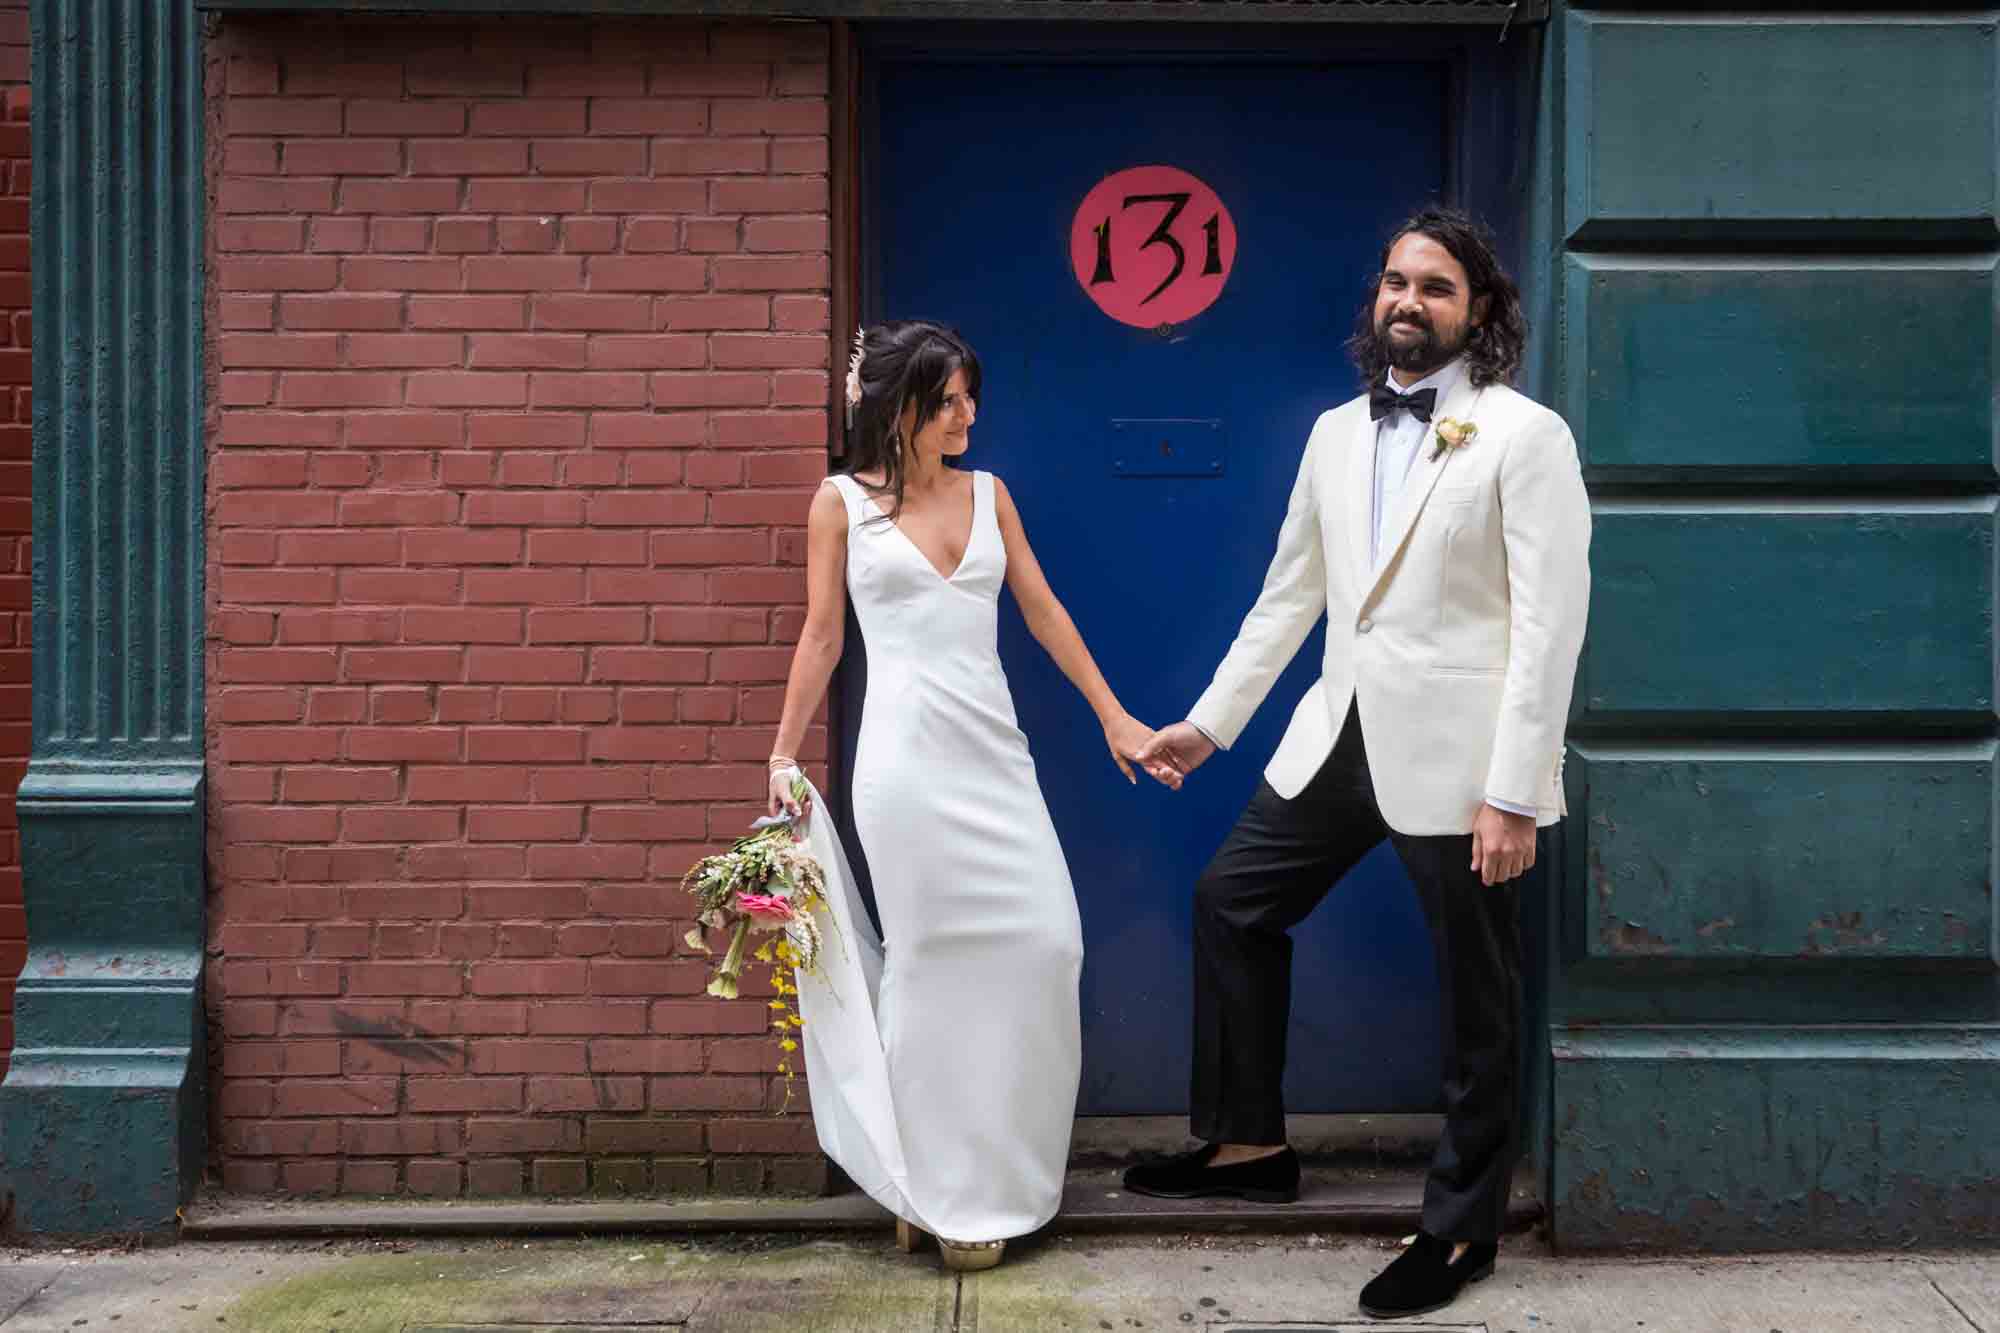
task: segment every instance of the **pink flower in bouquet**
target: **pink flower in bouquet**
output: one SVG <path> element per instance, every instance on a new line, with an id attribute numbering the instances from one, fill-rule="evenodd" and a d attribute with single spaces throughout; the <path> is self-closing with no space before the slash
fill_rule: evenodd
<path id="1" fill-rule="evenodd" d="M 794 915 L 793 908 L 787 899 L 781 896 L 740 893 L 736 902 L 737 909 L 765 928 L 774 928 L 788 923 Z"/>

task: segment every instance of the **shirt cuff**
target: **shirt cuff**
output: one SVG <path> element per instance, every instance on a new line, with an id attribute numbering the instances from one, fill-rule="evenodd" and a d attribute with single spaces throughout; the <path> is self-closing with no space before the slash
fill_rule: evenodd
<path id="1" fill-rule="evenodd" d="M 1204 727 L 1190 719 L 1186 719 L 1187 723 L 1196 730 L 1206 739 L 1219 750 L 1227 751 L 1228 747 L 1219 742 L 1215 736 Z"/>
<path id="2" fill-rule="evenodd" d="M 1503 811 L 1520 816 L 1537 817 L 1539 812 L 1537 808 L 1532 806 L 1525 807 L 1515 803 L 1488 796 L 1485 803 Z"/>

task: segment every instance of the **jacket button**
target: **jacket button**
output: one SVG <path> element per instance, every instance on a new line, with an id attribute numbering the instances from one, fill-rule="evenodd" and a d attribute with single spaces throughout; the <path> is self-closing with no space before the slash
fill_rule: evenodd
<path id="1" fill-rule="evenodd" d="M 1357 628 L 1361 634 L 1370 633 L 1374 627 L 1372 619 L 1364 618 L 1359 621 Z"/>

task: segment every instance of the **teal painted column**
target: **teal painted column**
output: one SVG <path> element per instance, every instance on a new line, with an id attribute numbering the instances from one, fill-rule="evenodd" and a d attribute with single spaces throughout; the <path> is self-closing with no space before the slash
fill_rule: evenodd
<path id="1" fill-rule="evenodd" d="M 1551 1013 L 1550 1199 L 1556 1241 L 1566 1249 L 1711 1249 L 2000 1244 L 2000 913 L 1995 906 L 2000 717 L 1996 715 L 1996 602 L 2000 587 L 2000 38 L 1993 13 L 1909 3 L 1804 16 L 1626 0 L 1564 6 L 1555 187 L 1561 409 L 1576 431 L 1595 498 L 1591 624 L 1571 728 L 1569 860 L 1557 907 Z"/>
<path id="2" fill-rule="evenodd" d="M 16 1048 L 0 1097 L 0 1147 L 18 1229 L 43 1235 L 167 1229 L 202 1172 L 205 1122 L 201 986 L 204 943 L 202 664 L 202 329 L 203 183 L 200 21 L 189 5 L 153 0 L 35 0 L 32 6 L 34 399 L 34 752 L 18 799 L 30 954 L 16 995 Z"/>

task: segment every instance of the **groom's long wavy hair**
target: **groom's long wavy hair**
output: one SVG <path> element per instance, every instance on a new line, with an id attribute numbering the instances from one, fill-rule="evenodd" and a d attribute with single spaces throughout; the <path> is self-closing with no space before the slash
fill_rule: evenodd
<path id="1" fill-rule="evenodd" d="M 1518 288 L 1499 263 L 1488 228 L 1471 216 L 1453 208 L 1426 208 L 1408 219 L 1392 233 L 1383 249 L 1347 347 L 1366 387 L 1380 381 L 1390 365 L 1372 319 L 1383 273 L 1396 243 L 1409 234 L 1421 234 L 1445 248 L 1465 269 L 1473 302 L 1488 297 L 1488 309 L 1483 324 L 1473 328 L 1464 354 L 1472 384 L 1481 387 L 1497 383 L 1511 384 L 1520 367 L 1528 330 Z"/>
<path id="2" fill-rule="evenodd" d="M 954 330 L 927 320 L 884 321 L 862 330 L 861 397 L 843 469 L 850 474 L 880 470 L 885 480 L 881 489 L 893 498 L 883 517 L 893 520 L 900 512 L 904 498 L 907 441 L 900 435 L 900 418 L 905 407 L 916 402 L 914 429 L 919 431 L 941 413 L 947 387 L 954 372 L 964 371 L 968 394 L 977 401 L 983 381 L 979 359 L 967 341 Z"/>

